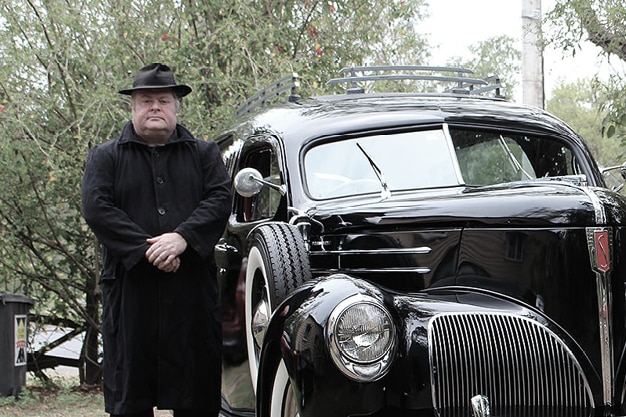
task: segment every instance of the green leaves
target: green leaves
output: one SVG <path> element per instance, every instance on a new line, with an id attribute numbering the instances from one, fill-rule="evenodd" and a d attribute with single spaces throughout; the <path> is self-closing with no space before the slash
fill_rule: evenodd
<path id="1" fill-rule="evenodd" d="M 561 83 L 553 92 L 553 96 L 547 103 L 547 110 L 564 120 L 580 135 L 585 139 L 598 163 L 603 166 L 621 165 L 625 156 L 619 136 L 623 134 L 623 129 L 613 122 L 608 109 L 605 105 L 607 101 L 606 94 L 597 83 L 597 80 L 580 80 L 573 83 Z"/>
<path id="2" fill-rule="evenodd" d="M 149 62 L 165 62 L 174 69 L 177 80 L 193 86 L 194 93 L 186 98 L 180 119 L 197 136 L 208 139 L 217 128 L 230 120 L 235 108 L 260 87 L 293 71 L 301 73 L 305 90 L 323 87 L 319 80 L 332 78 L 343 65 L 370 63 L 418 63 L 425 54 L 426 41 L 415 32 L 415 21 L 425 6 L 425 0 L 409 0 L 385 2 L 356 0 L 323 1 L 319 0 L 241 0 L 226 2 L 218 0 L 37 0 L 22 1 L 0 0 L 0 61 L 0 127 L 4 134 L 0 141 L 0 181 L 4 186 L 0 198 L 0 286 L 15 292 L 26 292 L 38 300 L 33 311 L 88 324 L 96 332 L 99 327 L 97 278 L 100 272 L 99 245 L 81 218 L 80 187 L 84 160 L 90 148 L 116 136 L 130 116 L 128 104 L 116 91 L 129 86 L 136 70 Z"/>
<path id="3" fill-rule="evenodd" d="M 601 49 L 601 54 L 614 62 L 616 58 L 622 62 L 612 66 L 608 78 L 594 82 L 587 91 L 588 94 L 600 94 L 603 100 L 593 103 L 599 108 L 603 114 L 600 130 L 602 135 L 607 139 L 613 139 L 622 142 L 626 141 L 624 130 L 626 123 L 626 109 L 623 98 L 626 93 L 626 84 L 623 71 L 626 60 L 626 22 L 623 17 L 626 13 L 626 4 L 621 0 L 558 0 L 555 6 L 546 16 L 547 24 L 546 41 L 561 49 L 574 55 L 580 47 L 581 42 L 590 41 Z M 619 158 L 623 157 L 622 152 L 618 152 Z"/>

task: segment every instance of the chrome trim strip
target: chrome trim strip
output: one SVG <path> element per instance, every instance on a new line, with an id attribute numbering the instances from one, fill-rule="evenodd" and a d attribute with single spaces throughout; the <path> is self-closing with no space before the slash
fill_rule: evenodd
<path id="1" fill-rule="evenodd" d="M 393 267 L 388 268 L 324 268 L 312 269 L 312 271 L 324 271 L 329 273 L 344 272 L 350 272 L 362 274 L 369 273 L 411 273 L 426 274 L 431 272 L 431 269 L 427 267 L 405 268 L 399 267 L 397 268 Z"/>
<path id="2" fill-rule="evenodd" d="M 580 189 L 588 196 L 592 203 L 594 208 L 596 220 L 595 218 L 596 224 L 600 225 L 605 224 L 607 220 L 606 215 L 605 208 L 596 193 L 591 188 L 587 187 L 577 187 Z"/>
<path id="3" fill-rule="evenodd" d="M 598 258 L 596 252 L 595 232 L 600 231 L 606 231 L 610 234 L 609 243 L 609 259 L 612 259 L 612 228 L 591 227 L 586 229 L 588 247 L 590 260 L 592 268 L 596 276 L 596 286 L 598 306 L 601 355 L 601 360 L 603 387 L 603 400 L 605 405 L 609 406 L 612 404 L 613 364 L 613 339 L 611 331 L 612 320 L 611 309 L 612 304 L 611 293 L 611 277 L 610 270 L 605 271 L 599 270 L 597 264 Z M 593 205 L 595 214 L 595 222 L 598 226 L 606 224 L 607 220 L 606 210 L 600 199 L 591 187 L 575 186 L 585 193 Z"/>
<path id="4" fill-rule="evenodd" d="M 608 233 L 608 247 L 604 248 L 606 256 L 611 263 L 613 252 L 612 246 L 613 237 L 612 228 L 596 227 L 586 228 L 587 242 L 591 266 L 596 277 L 596 282 L 598 309 L 598 318 L 600 338 L 601 358 L 601 370 L 603 385 L 603 400 L 605 405 L 610 406 L 612 402 L 613 391 L 612 389 L 614 376 L 613 371 L 613 348 L 612 321 L 612 295 L 610 265 L 605 269 L 600 269 L 598 263 L 597 247 L 602 244 L 596 239 L 596 233 Z"/>
<path id="5" fill-rule="evenodd" d="M 455 149 L 454 144 L 449 131 L 449 127 L 447 123 L 443 123 L 443 129 L 451 159 L 453 163 L 458 184 L 465 185 L 458 158 Z"/>
<path id="6" fill-rule="evenodd" d="M 419 247 L 415 248 L 391 248 L 369 249 L 334 250 L 329 250 L 313 251 L 309 254 L 312 256 L 331 255 L 387 255 L 399 254 L 403 255 L 410 254 L 428 254 L 433 250 L 429 247 Z"/>

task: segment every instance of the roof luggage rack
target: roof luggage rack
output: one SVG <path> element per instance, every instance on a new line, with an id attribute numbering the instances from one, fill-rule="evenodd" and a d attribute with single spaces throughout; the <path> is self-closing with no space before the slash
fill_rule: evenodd
<path id="1" fill-rule="evenodd" d="M 500 91 L 503 87 L 498 77 L 494 76 L 483 79 L 470 77 L 474 72 L 466 68 L 430 66 L 361 66 L 357 67 L 344 67 L 340 72 L 345 77 L 332 79 L 327 82 L 328 85 L 341 84 L 350 84 L 346 89 L 346 94 L 360 94 L 366 92 L 358 83 L 364 82 L 418 80 L 454 84 L 442 92 L 446 94 L 475 95 L 495 90 L 496 98 L 503 98 Z"/>
<path id="2" fill-rule="evenodd" d="M 469 69 L 457 67 L 417 66 L 360 66 L 358 67 L 347 67 L 340 70 L 344 77 L 329 80 L 326 85 L 350 84 L 345 93 L 350 94 L 364 93 L 365 89 L 357 84 L 363 82 L 417 80 L 453 84 L 440 94 L 469 95 L 476 95 L 495 90 L 495 98 L 504 98 L 500 91 L 503 87 L 498 76 L 493 76 L 483 79 L 470 77 L 474 72 Z M 298 72 L 293 73 L 274 82 L 260 90 L 239 107 L 235 112 L 236 118 L 251 112 L 256 108 L 265 106 L 268 102 L 285 92 L 289 91 L 288 102 L 297 102 L 301 97 L 295 92 L 300 85 Z"/>
<path id="3" fill-rule="evenodd" d="M 294 72 L 290 75 L 283 78 L 271 84 L 260 90 L 237 109 L 235 114 L 237 118 L 244 114 L 249 113 L 258 107 L 263 107 L 267 102 L 285 92 L 290 91 L 288 99 L 289 102 L 294 102 L 300 99 L 300 96 L 296 94 L 296 88 L 300 86 L 299 80 L 300 78 L 298 74 Z"/>

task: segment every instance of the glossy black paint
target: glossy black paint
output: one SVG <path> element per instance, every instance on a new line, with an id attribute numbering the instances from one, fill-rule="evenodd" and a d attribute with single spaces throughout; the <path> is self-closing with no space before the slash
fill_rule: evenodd
<path id="1" fill-rule="evenodd" d="M 436 126 L 445 123 L 460 127 L 477 127 L 499 131 L 508 131 L 558 137 L 572 144 L 577 151 L 579 161 L 585 165 L 590 185 L 604 186 L 604 182 L 595 162 L 583 140 L 560 120 L 537 108 L 503 101 L 477 98 L 455 98 L 425 97 L 417 95 L 387 95 L 381 96 L 353 94 L 312 98 L 294 103 L 288 103 L 256 113 L 222 134 L 217 141 L 246 139 L 246 144 L 240 143 L 235 148 L 254 143 L 261 137 L 276 141 L 284 165 L 285 183 L 289 184 L 290 205 L 305 210 L 319 205 L 307 196 L 302 184 L 301 163 L 302 151 L 314 142 L 334 137 L 364 132 L 413 127 Z"/>
<path id="2" fill-rule="evenodd" d="M 439 314 L 454 312 L 505 312 L 531 318 L 545 324 L 562 337 L 574 352 L 587 372 L 591 385 L 597 388 L 600 384 L 600 377 L 591 363 L 584 349 L 545 314 L 512 298 L 499 293 L 473 287 L 453 286 L 409 294 L 387 291 L 361 280 L 340 274 L 324 278 L 294 295 L 298 303 L 283 305 L 286 314 L 279 314 L 272 326 L 276 336 L 268 338 L 268 345 L 281 339 L 281 355 L 291 374 L 295 375 L 293 382 L 301 400 L 301 416 L 387 415 L 432 415 L 433 404 L 432 400 L 427 335 L 429 319 Z M 340 301 L 354 294 L 366 294 L 383 302 L 392 312 L 395 324 L 398 330 L 398 346 L 393 368 L 382 380 L 365 384 L 352 381 L 344 376 L 336 369 L 327 353 L 325 331 L 329 314 Z M 261 400 L 258 405 L 262 416 L 266 413 Z M 597 401 L 601 396 L 596 392 Z"/>
<path id="3" fill-rule="evenodd" d="M 581 364 L 590 382 L 597 414 L 623 414 L 626 401 L 626 259 L 626 200 L 605 188 L 603 179 L 584 141 L 559 120 L 538 109 L 498 100 L 384 95 L 324 96 L 266 109 L 249 117 L 218 138 L 231 174 L 247 166 L 246 152 L 266 144 L 276 152 L 282 181 L 288 188 L 272 218 L 245 222 L 238 216 L 236 200 L 227 230 L 216 251 L 225 317 L 224 331 L 232 352 L 241 349 L 241 294 L 250 230 L 268 221 L 288 221 L 298 210 L 311 220 L 309 240 L 312 272 L 320 280 L 300 289 L 276 311 L 264 342 L 256 402 L 258 416 L 267 416 L 273 376 L 281 358 L 286 363 L 303 416 L 388 415 L 433 415 L 426 334 L 430 318 L 446 311 L 503 311 L 542 322 L 562 338 Z M 537 180 L 486 187 L 458 187 L 400 192 L 383 201 L 378 195 L 366 195 L 318 202 L 308 196 L 302 171 L 303 151 L 321 141 L 368 132 L 440 127 L 445 123 L 450 126 L 522 133 L 557 138 L 571 147 L 586 176 L 589 187 L 574 186 L 566 182 Z M 324 329 L 331 311 L 338 303 L 353 294 L 366 294 L 381 300 L 391 313 L 398 331 L 398 347 L 391 371 L 380 381 L 359 384 L 340 374 L 330 358 Z M 610 273 L 613 364 L 613 397 L 609 405 L 604 403 L 600 341 L 600 319 L 604 313 L 598 303 L 598 277 L 593 269 L 587 239 L 587 227 L 610 227 L 613 247 Z M 428 251 L 394 251 L 426 247 Z M 598 208 L 606 215 L 600 222 Z"/>

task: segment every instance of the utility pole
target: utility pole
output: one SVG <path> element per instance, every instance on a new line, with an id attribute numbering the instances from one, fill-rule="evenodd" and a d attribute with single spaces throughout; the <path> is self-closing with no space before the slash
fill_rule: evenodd
<path id="1" fill-rule="evenodd" d="M 542 108 L 545 106 L 544 77 L 543 60 L 543 52 L 541 24 L 542 15 L 541 4 L 541 0 L 522 0 L 522 22 L 523 38 L 522 61 L 522 87 L 523 103 Z"/>

